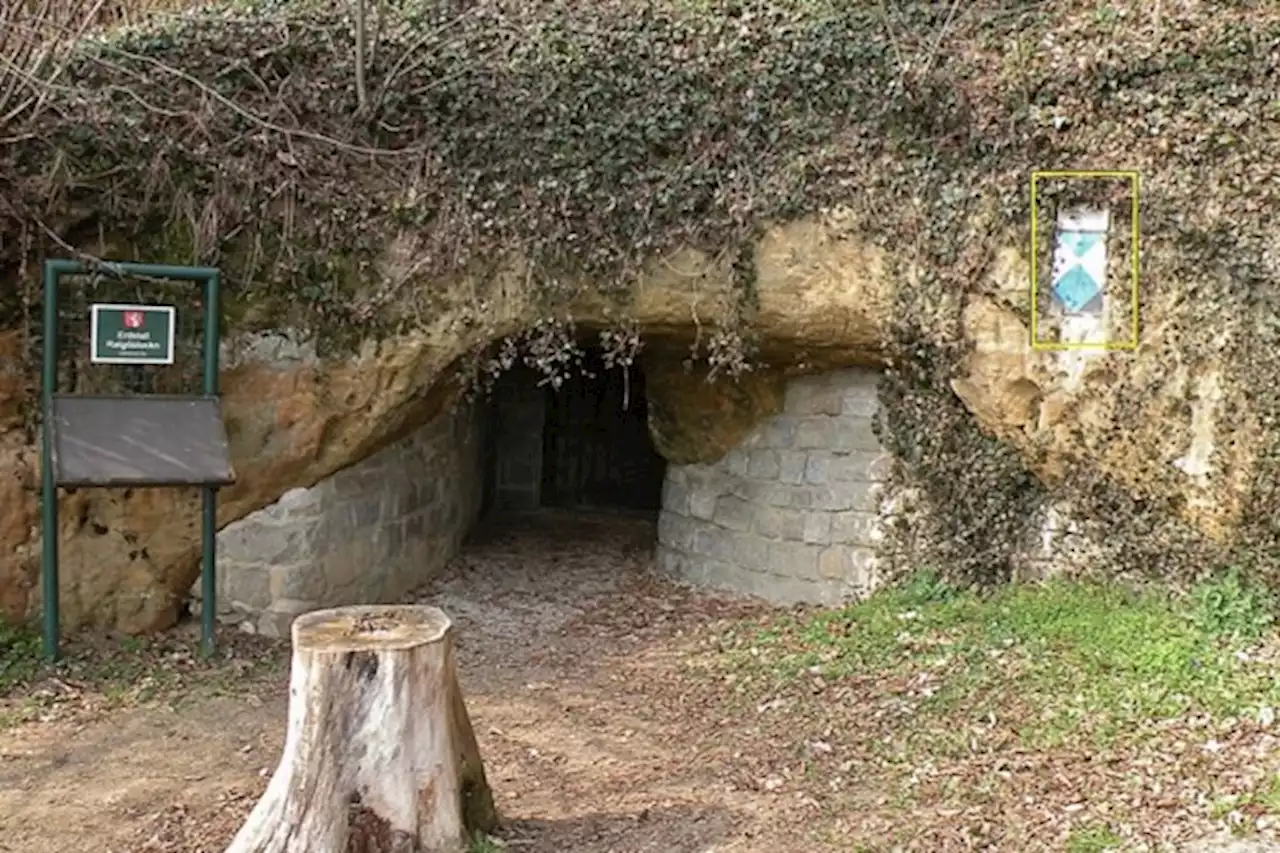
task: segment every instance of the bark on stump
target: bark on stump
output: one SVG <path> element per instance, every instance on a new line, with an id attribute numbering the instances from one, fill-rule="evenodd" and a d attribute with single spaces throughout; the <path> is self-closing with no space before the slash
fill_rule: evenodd
<path id="1" fill-rule="evenodd" d="M 357 606 L 318 611 L 301 616 L 293 623 L 288 728 L 282 757 L 267 789 L 225 853 L 461 853 L 474 832 L 495 829 L 497 818 L 476 740 L 456 678 L 451 621 L 439 608 L 419 606 Z"/>

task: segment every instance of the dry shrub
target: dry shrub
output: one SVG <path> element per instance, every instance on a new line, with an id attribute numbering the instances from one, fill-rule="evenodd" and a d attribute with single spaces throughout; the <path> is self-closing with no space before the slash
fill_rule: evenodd
<path id="1" fill-rule="evenodd" d="M 75 43 L 89 32 L 138 24 L 160 12 L 175 11 L 200 6 L 203 0 L 21 0 L 17 2 L 0 3 L 0 135 L 37 109 L 44 102 L 47 91 L 46 84 L 57 84 Z"/>

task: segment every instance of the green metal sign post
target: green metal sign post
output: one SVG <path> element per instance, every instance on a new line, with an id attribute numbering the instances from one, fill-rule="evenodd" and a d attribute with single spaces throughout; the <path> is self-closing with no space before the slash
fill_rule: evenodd
<path id="1" fill-rule="evenodd" d="M 234 481 L 218 398 L 219 352 L 219 272 L 212 268 L 126 263 L 91 265 L 76 261 L 56 259 L 45 261 L 43 285 L 42 428 L 41 433 L 43 642 L 47 659 L 58 660 L 60 642 L 58 508 L 58 487 L 131 487 L 200 486 L 202 493 L 202 646 L 206 654 L 214 649 L 216 604 L 216 512 L 218 488 Z M 202 395 L 194 397 L 143 396 L 101 397 L 57 394 L 58 297 L 61 278 L 91 273 L 186 282 L 203 286 Z M 124 365 L 172 365 L 177 313 L 173 306 L 97 304 L 90 308 L 90 362 Z"/>

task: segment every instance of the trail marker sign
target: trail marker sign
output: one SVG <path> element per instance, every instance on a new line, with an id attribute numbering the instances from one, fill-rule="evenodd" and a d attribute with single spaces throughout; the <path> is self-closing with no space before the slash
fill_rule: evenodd
<path id="1" fill-rule="evenodd" d="M 1107 239 L 1110 223 L 1109 212 L 1105 209 L 1096 210 L 1083 209 L 1060 212 L 1058 219 L 1058 238 L 1054 253 L 1052 293 L 1070 314 L 1101 314 L 1107 275 Z"/>
<path id="2" fill-rule="evenodd" d="M 171 306 L 107 304 L 92 304 L 91 309 L 91 362 L 101 364 L 171 365 L 174 361 L 175 321 L 176 309 Z"/>

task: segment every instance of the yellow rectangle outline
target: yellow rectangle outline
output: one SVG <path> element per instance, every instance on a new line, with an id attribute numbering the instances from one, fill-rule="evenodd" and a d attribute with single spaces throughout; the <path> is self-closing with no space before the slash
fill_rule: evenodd
<path id="1" fill-rule="evenodd" d="M 1030 337 L 1032 350 L 1039 351 L 1087 350 L 1092 349 L 1107 351 L 1132 351 L 1137 349 L 1139 330 L 1139 242 L 1140 234 L 1139 213 L 1140 173 L 1132 170 L 1065 170 L 1061 171 L 1032 171 L 1030 184 L 1031 220 L 1030 238 L 1031 248 L 1031 322 Z M 1131 181 L 1131 224 L 1132 238 L 1131 261 L 1131 300 L 1130 339 L 1122 342 L 1043 342 L 1037 340 L 1038 303 L 1037 272 L 1038 252 L 1038 219 L 1037 180 L 1042 179 L 1094 179 L 1098 178 L 1125 179 Z"/>

